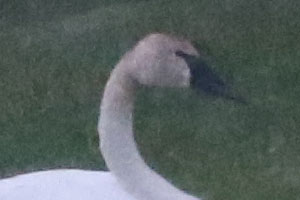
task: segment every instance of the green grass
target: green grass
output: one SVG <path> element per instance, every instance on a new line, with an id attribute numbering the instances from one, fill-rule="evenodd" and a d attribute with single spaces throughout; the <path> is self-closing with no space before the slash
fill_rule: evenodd
<path id="1" fill-rule="evenodd" d="M 105 169 L 105 165 L 98 150 L 98 137 L 96 129 L 100 98 L 106 81 L 112 68 L 122 54 L 128 50 L 138 39 L 151 32 L 164 32 L 183 36 L 195 42 L 213 66 L 225 79 L 229 81 L 236 92 L 244 96 L 249 103 L 245 105 L 195 94 L 186 90 L 144 89 L 139 92 L 135 120 L 136 138 L 146 162 L 177 185 L 193 193 L 211 200 L 300 200 L 300 103 L 300 25 L 299 2 L 295 0 L 286 1 L 279 0 L 263 1 L 231 0 L 221 1 L 201 0 L 117 1 L 48 1 L 29 0 L 23 3 L 19 1 L 1 1 L 0 8 L 0 177 L 6 177 L 14 174 L 43 169 L 66 167 L 89 169 Z"/>

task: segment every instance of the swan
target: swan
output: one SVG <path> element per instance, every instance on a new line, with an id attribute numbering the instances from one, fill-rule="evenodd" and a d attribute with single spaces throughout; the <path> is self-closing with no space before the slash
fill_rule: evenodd
<path id="1" fill-rule="evenodd" d="M 100 149 L 110 172 L 72 169 L 62 169 L 34 172 L 0 180 L 0 200 L 122 200 L 201 200 L 177 188 L 160 175 L 147 166 L 140 154 L 134 141 L 133 124 L 133 112 L 136 91 L 142 86 L 159 87 L 173 87 L 186 88 L 190 86 L 194 88 L 215 96 L 226 96 L 226 87 L 223 81 L 201 60 L 198 52 L 189 41 L 169 35 L 158 33 L 151 33 L 141 40 L 123 56 L 113 70 L 105 87 L 101 105 L 98 126 L 98 131 L 100 138 Z"/>

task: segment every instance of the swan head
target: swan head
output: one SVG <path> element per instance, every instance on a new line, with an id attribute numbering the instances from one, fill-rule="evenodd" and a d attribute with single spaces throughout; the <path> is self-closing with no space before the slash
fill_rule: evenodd
<path id="1" fill-rule="evenodd" d="M 129 67 L 125 70 L 130 73 L 132 79 L 136 80 L 138 84 L 146 86 L 167 87 L 189 87 L 191 75 L 190 70 L 186 62 L 183 58 L 176 55 L 176 51 L 181 51 L 189 55 L 197 57 L 199 54 L 197 50 L 193 46 L 190 42 L 163 34 L 151 34 L 146 37 L 142 40 L 129 52 L 125 56 L 120 62 L 125 62 L 124 65 Z"/>
<path id="2" fill-rule="evenodd" d="M 244 99 L 240 97 L 236 97 L 231 93 L 230 88 L 217 74 L 201 57 L 198 51 L 189 41 L 158 33 L 156 34 L 150 34 L 138 43 L 132 50 L 125 54 L 119 65 L 123 66 L 119 70 L 122 74 L 126 74 L 129 80 L 133 80 L 134 85 L 140 85 L 162 87 L 191 87 L 199 92 L 203 92 L 211 96 L 222 97 L 228 99 L 237 100 L 238 102 L 245 103 Z"/>
<path id="3" fill-rule="evenodd" d="M 181 39 L 175 38 L 162 34 L 152 34 L 142 40 L 126 55 L 124 60 L 131 63 L 127 63 L 125 64 L 131 68 L 126 70 L 131 72 L 131 77 L 141 85 L 164 87 L 191 87 L 197 91 L 201 91 L 207 94 L 215 96 L 221 96 L 231 98 L 228 92 L 229 91 L 223 80 L 212 70 L 202 58 L 194 46 L 188 41 Z"/>

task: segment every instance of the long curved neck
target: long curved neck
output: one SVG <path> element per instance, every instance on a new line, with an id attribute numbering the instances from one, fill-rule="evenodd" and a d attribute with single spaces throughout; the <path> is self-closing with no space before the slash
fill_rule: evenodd
<path id="1" fill-rule="evenodd" d="M 138 200 L 199 200 L 199 199 L 185 193 L 175 187 L 158 174 L 149 168 L 145 163 L 138 151 L 134 138 L 132 122 L 133 123 L 132 115 L 133 111 L 136 86 L 128 74 L 123 69 L 124 66 L 117 66 L 113 72 L 106 86 L 101 106 L 100 120 L 98 126 L 98 130 L 101 142 L 100 147 L 107 165 L 110 170 L 117 178 L 123 187 Z"/>

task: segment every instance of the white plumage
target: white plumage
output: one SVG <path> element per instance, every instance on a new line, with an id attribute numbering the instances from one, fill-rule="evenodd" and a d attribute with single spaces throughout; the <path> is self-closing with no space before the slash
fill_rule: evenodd
<path id="1" fill-rule="evenodd" d="M 0 199 L 3 200 L 135 200 L 135 198 L 130 195 L 117 183 L 116 179 L 112 174 L 108 172 L 65 169 L 60 169 L 58 170 L 54 170 L 35 172 L 17 176 L 0 181 Z"/>
<path id="2" fill-rule="evenodd" d="M 187 41 L 162 34 L 150 34 L 142 40 L 131 50 L 124 55 L 113 71 L 107 83 L 103 96 L 99 121 L 98 128 L 101 144 L 101 151 L 110 172 L 89 171 L 68 169 L 54 170 L 36 172 L 5 179 L 0 181 L 0 200 L 199 200 L 199 199 L 178 189 L 146 165 L 139 153 L 134 140 L 133 127 L 133 111 L 136 91 L 140 85 L 163 87 L 189 87 L 191 74 L 189 67 L 183 58 L 175 54 L 178 51 L 197 57 L 199 52 Z"/>

